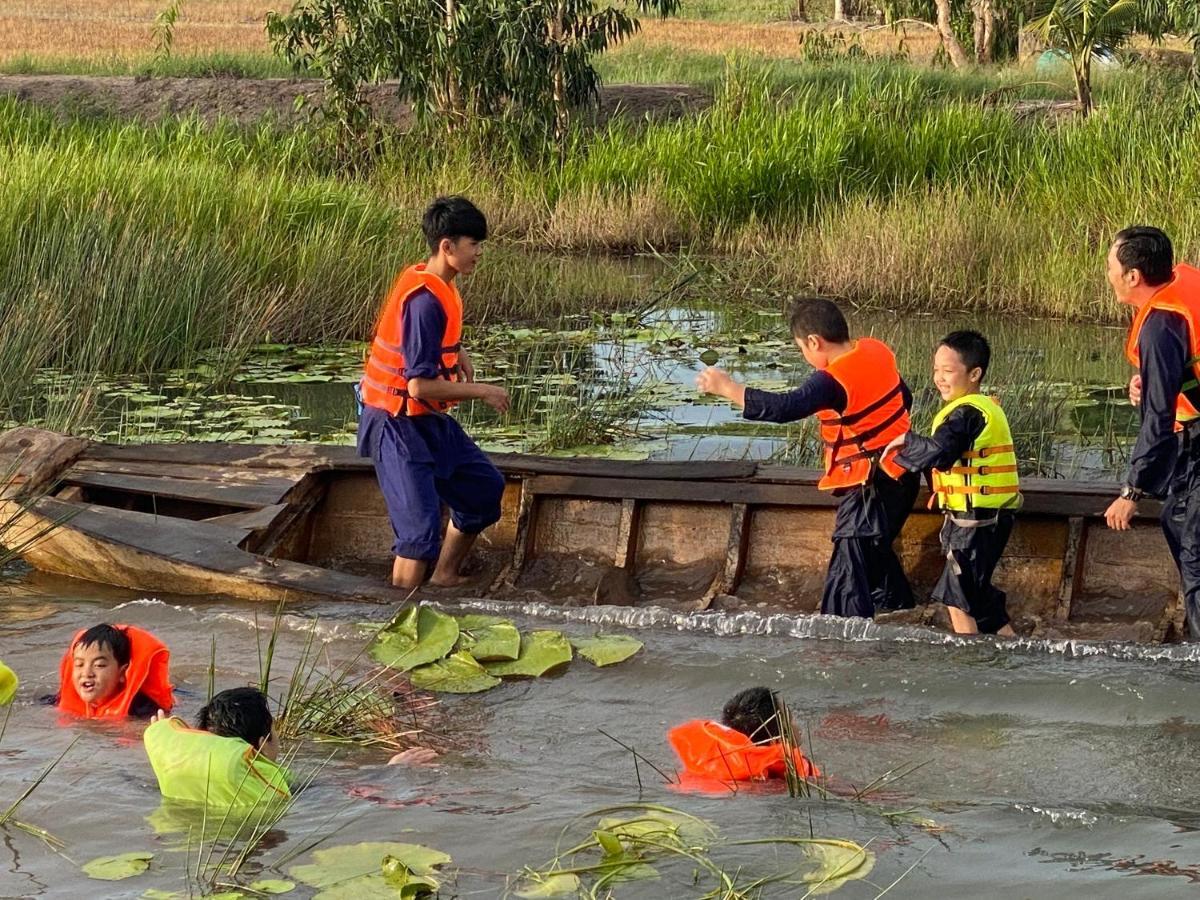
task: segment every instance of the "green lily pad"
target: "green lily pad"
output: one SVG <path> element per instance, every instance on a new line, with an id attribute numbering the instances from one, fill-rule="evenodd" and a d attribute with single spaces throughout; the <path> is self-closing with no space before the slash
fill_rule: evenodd
<path id="1" fill-rule="evenodd" d="M 805 855 L 816 867 L 801 876 L 804 882 L 811 885 L 809 893 L 814 896 L 831 893 L 850 881 L 863 879 L 872 871 L 875 861 L 874 854 L 855 842 L 836 839 L 809 839 L 801 845 Z"/>
<path id="2" fill-rule="evenodd" d="M 491 675 L 475 658 L 465 651 L 458 651 L 446 658 L 411 670 L 410 679 L 412 687 L 423 690 L 450 693 L 474 693 L 487 690 L 500 684 L 500 679 Z"/>
<path id="3" fill-rule="evenodd" d="M 636 816 L 624 818 L 608 817 L 601 819 L 598 828 L 634 843 L 639 840 L 679 846 L 707 846 L 716 836 L 716 830 L 705 820 L 682 813 L 676 813 L 661 809 L 640 809 Z"/>
<path id="4" fill-rule="evenodd" d="M 19 684 L 19 680 L 15 672 L 4 663 L 0 662 L 0 705 L 5 705 L 10 704 L 15 695 Z"/>
<path id="5" fill-rule="evenodd" d="M 118 855 L 96 858 L 82 865 L 82 871 L 92 879 L 113 881 L 126 879 L 146 872 L 155 854 L 147 851 L 136 851 Z"/>
<path id="6" fill-rule="evenodd" d="M 312 854 L 313 863 L 294 866 L 287 873 L 299 881 L 319 890 L 314 900 L 392 900 L 398 897 L 417 897 L 416 887 L 429 892 L 422 882 L 411 882 L 412 876 L 425 880 L 436 874 L 439 868 L 451 862 L 451 856 L 421 845 L 386 842 L 367 842 L 358 844 L 317 850 Z M 405 887 L 390 881 L 384 865 L 393 877 L 399 878 L 400 869 L 405 870 L 414 890 L 405 893 Z"/>
<path id="7" fill-rule="evenodd" d="M 489 663 L 485 667 L 491 675 L 503 677 L 539 677 L 554 669 L 570 662 L 573 654 L 570 643 L 562 633 L 554 631 L 536 631 L 522 637 L 519 657 L 515 660 Z"/>
<path id="8" fill-rule="evenodd" d="M 493 617 L 474 615 L 460 616 L 458 622 L 460 634 L 454 650 L 467 652 L 478 661 L 516 660 L 520 651 L 520 633 L 511 621 Z"/>
<path id="9" fill-rule="evenodd" d="M 702 363 L 707 366 L 714 366 L 719 360 L 720 356 L 718 352 L 712 349 L 708 349 L 701 353 L 699 358 Z"/>
<path id="10" fill-rule="evenodd" d="M 644 643 L 627 635 L 598 635 L 591 638 L 572 639 L 571 644 L 581 656 L 599 667 L 611 665 L 621 662 L 633 656 L 644 647 Z"/>
<path id="11" fill-rule="evenodd" d="M 575 873 L 533 873 L 524 878 L 514 896 L 531 900 L 568 896 L 577 896 L 581 889 L 581 881 Z"/>
<path id="12" fill-rule="evenodd" d="M 459 635 L 459 627 L 454 618 L 427 607 L 411 607 L 401 613 L 379 633 L 368 649 L 372 658 L 386 666 L 402 671 L 406 671 L 442 658 L 452 651 Z"/>
<path id="13" fill-rule="evenodd" d="M 144 891 L 140 896 L 139 900 L 186 900 L 186 896 L 184 893 L 175 891 L 167 891 L 156 888 L 151 888 Z"/>
<path id="14" fill-rule="evenodd" d="M 288 893 L 295 889 L 296 885 L 295 882 L 282 879 L 265 879 L 253 883 L 249 885 L 250 890 L 265 894 L 274 895 L 280 895 Z"/>

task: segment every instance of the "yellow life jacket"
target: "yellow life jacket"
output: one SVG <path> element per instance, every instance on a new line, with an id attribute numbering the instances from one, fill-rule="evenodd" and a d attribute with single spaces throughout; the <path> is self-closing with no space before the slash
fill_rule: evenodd
<path id="1" fill-rule="evenodd" d="M 977 393 L 963 396 L 944 405 L 933 419 L 934 432 L 954 410 L 963 405 L 973 406 L 984 416 L 984 428 L 969 451 L 948 470 L 933 470 L 933 485 L 938 504 L 943 510 L 963 512 L 978 508 L 987 509 L 1018 508 L 1021 502 L 1015 450 L 1007 418 L 999 404 L 992 398 Z"/>
<path id="2" fill-rule="evenodd" d="M 162 794 L 166 798 L 206 804 L 215 807 L 246 806 L 290 797 L 286 770 L 260 754 L 242 739 L 222 736 L 189 727 L 179 718 L 170 718 L 150 724 L 144 734 L 144 745 Z"/>
<path id="3" fill-rule="evenodd" d="M 11 702 L 16 693 L 19 682 L 16 673 L 2 662 L 0 662 L 0 706 L 6 705 Z"/>

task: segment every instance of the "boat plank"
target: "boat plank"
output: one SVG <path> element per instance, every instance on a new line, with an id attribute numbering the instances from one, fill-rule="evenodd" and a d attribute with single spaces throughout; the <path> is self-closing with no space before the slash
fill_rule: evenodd
<path id="1" fill-rule="evenodd" d="M 202 521 L 206 524 L 235 529 L 248 533 L 268 529 L 282 513 L 289 509 L 289 504 L 283 503 L 209 518 Z"/>
<path id="2" fill-rule="evenodd" d="M 305 468 L 316 471 L 332 468 L 357 469 L 371 469 L 372 461 L 358 457 L 356 448 L 350 446 L 305 444 L 271 445 L 241 444 L 218 442 L 190 442 L 192 443 L 128 445 L 92 444 L 82 456 L 88 460 L 224 466 L 239 466 L 249 468 Z"/>
<path id="3" fill-rule="evenodd" d="M 66 473 L 63 480 L 68 484 L 130 493 L 204 502 L 243 508 L 258 508 L 277 504 L 294 484 L 288 479 L 281 484 L 257 484 L 202 482 L 175 478 L 71 471 Z"/>
<path id="4" fill-rule="evenodd" d="M 219 482 L 234 482 L 287 487 L 295 484 L 308 473 L 302 469 L 287 470 L 283 469 L 270 470 L 201 464 L 171 464 L 156 462 L 81 459 L 66 473 L 96 473 L 169 478 L 181 480 Z"/>
<path id="5" fill-rule="evenodd" d="M 591 458 L 543 457 L 520 454 L 492 453 L 489 458 L 507 475 L 564 475 L 641 480 L 688 481 L 720 481 L 748 479 L 753 477 L 758 467 L 754 461 L 671 461 L 665 462 L 612 460 Z"/>

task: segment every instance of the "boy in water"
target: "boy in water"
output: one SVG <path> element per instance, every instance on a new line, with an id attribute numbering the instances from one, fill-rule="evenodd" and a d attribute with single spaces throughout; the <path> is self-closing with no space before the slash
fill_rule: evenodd
<path id="1" fill-rule="evenodd" d="M 789 316 L 790 330 L 806 361 L 816 370 L 798 389 L 780 394 L 745 387 L 720 369 L 706 368 L 696 378 L 700 392 L 722 396 L 743 410 L 744 419 L 786 423 L 817 415 L 824 448 L 824 473 L 817 486 L 838 498 L 831 556 L 822 597 L 822 614 L 872 618 L 877 611 L 911 608 L 916 604 L 893 544 L 910 512 L 919 489 L 919 477 L 897 466 L 888 442 L 908 430 L 911 393 L 900 376 L 893 353 L 883 342 L 872 338 L 851 339 L 847 322 L 838 307 L 827 299 L 807 298 L 794 301 Z"/>
<path id="2" fill-rule="evenodd" d="M 500 519 L 504 477 L 447 412 L 458 402 L 477 398 L 502 413 L 508 408 L 509 397 L 503 387 L 475 382 L 472 360 L 461 345 L 463 306 L 456 279 L 475 270 L 488 229 L 485 217 L 468 199 L 444 196 L 431 203 L 421 224 L 432 255 L 401 273 L 393 284 L 377 324 L 359 390 L 363 409 L 358 431 L 358 454 L 373 461 L 394 534 L 392 584 L 411 589 L 421 584 L 432 562 L 431 584 L 453 588 L 466 580 L 459 570 L 478 534 Z M 443 541 L 441 511 L 443 502 L 450 508 L 450 521 Z"/>
<path id="3" fill-rule="evenodd" d="M 755 687 L 742 691 L 730 699 L 723 708 L 721 721 L 695 720 L 674 727 L 668 733 L 668 740 L 679 758 L 685 772 L 680 786 L 700 789 L 742 781 L 760 781 L 785 777 L 787 769 L 786 754 L 779 719 L 777 694 L 765 687 Z M 796 747 L 792 751 L 795 770 L 802 778 L 816 778 L 821 773 Z"/>
<path id="4" fill-rule="evenodd" d="M 219 692 L 200 712 L 195 730 L 160 709 L 144 733 L 144 745 L 164 798 L 216 806 L 235 806 L 290 798 L 286 770 L 276 763 L 279 748 L 273 729 L 273 719 L 266 697 L 257 689 L 242 687 Z"/>
<path id="5" fill-rule="evenodd" d="M 63 657 L 60 667 L 60 691 L 54 701 L 62 711 L 86 718 L 150 717 L 159 709 L 170 710 L 174 705 L 173 689 L 169 679 L 169 652 L 166 646 L 152 634 L 134 626 L 103 623 L 77 634 Z"/>
<path id="6" fill-rule="evenodd" d="M 990 361 L 990 345 L 980 333 L 967 330 L 950 333 L 938 344 L 933 363 L 933 381 L 945 403 L 933 420 L 931 437 L 910 432 L 895 439 L 890 448 L 902 448 L 895 461 L 911 472 L 931 470 L 935 499 L 946 515 L 939 539 L 947 562 L 932 596 L 946 605 L 954 631 L 960 634 L 984 633 L 1014 636 L 1006 610 L 1006 594 L 992 585 L 992 577 L 1008 541 L 1014 522 L 1013 511 L 1021 506 L 1015 449 L 1007 418 L 996 400 L 979 392 Z"/>

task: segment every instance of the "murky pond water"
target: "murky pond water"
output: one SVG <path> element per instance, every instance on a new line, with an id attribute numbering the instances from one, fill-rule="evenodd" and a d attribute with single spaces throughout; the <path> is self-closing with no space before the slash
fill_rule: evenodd
<path id="1" fill-rule="evenodd" d="M 503 685 L 483 695 L 442 700 L 442 720 L 460 744 L 431 768 L 385 767 L 386 751 L 337 751 L 248 867 L 265 870 L 307 840 L 340 829 L 325 846 L 390 839 L 426 844 L 451 854 L 459 874 L 444 896 L 502 897 L 507 874 L 548 862 L 563 827 L 602 808 L 640 799 L 633 758 L 606 731 L 665 769 L 672 764 L 664 730 L 683 719 L 714 715 L 727 697 L 742 687 L 764 683 L 781 690 L 811 735 L 810 752 L 837 783 L 861 786 L 906 763 L 927 763 L 897 783 L 886 800 L 801 800 L 759 791 L 717 798 L 687 795 L 663 787 L 644 764 L 642 797 L 706 818 L 729 838 L 811 834 L 867 842 L 878 859 L 868 881 L 843 886 L 841 897 L 871 897 L 903 875 L 889 897 L 1191 897 L 1200 878 L 1200 807 L 1194 787 L 1200 701 L 1192 647 L 1102 647 L 1084 654 L 1071 645 L 998 644 L 855 626 L 859 640 L 795 637 L 797 633 L 839 633 L 840 622 L 709 616 L 638 626 L 646 651 L 611 669 L 574 665 L 559 677 Z M 0 809 L 16 798 L 77 734 L 83 738 L 21 808 L 20 818 L 48 829 L 66 843 L 61 855 L 19 830 L 0 830 L 0 897 L 141 897 L 146 890 L 184 891 L 185 837 L 155 832 L 159 795 L 139 740 L 140 726 L 71 726 L 34 699 L 55 689 L 57 660 L 75 629 L 103 620 L 137 622 L 169 642 L 184 715 L 193 716 L 205 697 L 211 639 L 216 637 L 218 689 L 257 680 L 256 612 L 266 626 L 268 609 L 221 600 L 148 599 L 113 589 L 28 573 L 0 585 L 0 655 L 24 680 L 0 747 Z M 295 660 L 314 619 L 331 662 L 353 659 L 364 642 L 358 620 L 386 618 L 388 609 L 342 605 L 290 609 L 275 671 Z M 154 851 L 152 870 L 127 882 L 89 882 L 77 867 L 91 858 L 134 850 Z M 691 869 L 664 870 L 660 880 L 618 886 L 617 897 L 695 898 Z M 587 609 L 552 617 L 551 627 L 581 636 L 621 612 Z M 294 767 L 305 772 L 328 758 L 329 746 L 303 745 Z M 625 620 L 631 626 L 656 619 L 644 610 Z M 888 819 L 879 809 L 912 811 L 906 819 Z"/>

